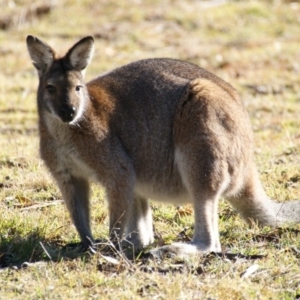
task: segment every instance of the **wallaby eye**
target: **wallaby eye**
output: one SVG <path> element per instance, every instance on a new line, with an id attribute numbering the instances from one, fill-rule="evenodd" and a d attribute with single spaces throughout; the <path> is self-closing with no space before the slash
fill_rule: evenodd
<path id="1" fill-rule="evenodd" d="M 56 88 L 52 85 L 48 84 L 46 87 L 47 90 L 49 94 L 54 94 L 56 92 Z"/>
<path id="2" fill-rule="evenodd" d="M 78 85 L 79 86 L 76 86 L 75 90 L 78 92 L 81 90 L 82 86 Z"/>

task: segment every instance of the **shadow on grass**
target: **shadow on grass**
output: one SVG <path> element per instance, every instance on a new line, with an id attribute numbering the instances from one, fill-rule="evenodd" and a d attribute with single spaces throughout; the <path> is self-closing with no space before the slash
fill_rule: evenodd
<path id="1" fill-rule="evenodd" d="M 50 240 L 45 238 L 44 234 L 39 231 L 35 231 L 23 237 L 17 235 L 13 237 L 7 238 L 0 236 L 0 269 L 7 268 L 21 269 L 31 264 L 39 263 L 67 261 L 77 259 L 81 259 L 86 262 L 91 260 L 93 254 L 97 254 L 100 262 L 97 268 L 101 271 L 117 272 L 121 270 L 120 266 L 134 270 L 138 265 L 140 269 L 146 272 L 160 272 L 164 273 L 169 272 L 181 272 L 185 263 L 181 263 L 174 268 L 167 263 L 166 267 L 149 266 L 150 261 L 157 259 L 150 255 L 150 251 L 135 252 L 129 247 L 127 252 L 120 251 L 110 242 L 106 240 L 96 240 L 95 245 L 95 249 L 84 250 L 80 242 L 63 245 L 62 241 L 58 240 Z M 203 265 L 205 265 L 215 259 L 224 259 L 234 261 L 238 259 L 253 260 L 264 258 L 267 255 L 244 255 L 240 253 L 213 253 L 207 253 L 199 254 L 199 258 Z M 161 257 L 161 261 L 168 262 L 169 260 Z M 200 274 L 198 268 L 196 272 L 193 268 L 193 272 Z"/>
<path id="2" fill-rule="evenodd" d="M 83 251 L 82 243 L 76 243 L 63 246 L 60 241 L 48 241 L 40 232 L 36 231 L 31 233 L 24 237 L 18 236 L 7 238 L 0 236 L 0 268 L 12 267 L 18 269 L 31 263 L 43 262 L 51 261 L 58 262 L 62 260 L 72 260 L 81 257 L 86 260 L 91 254 L 87 251 Z"/>
<path id="3" fill-rule="evenodd" d="M 21 269 L 31 264 L 43 262 L 58 262 L 79 259 L 86 261 L 91 259 L 92 255 L 97 254 L 106 260 L 106 262 L 115 264 L 118 261 L 122 261 L 131 266 L 135 261 L 137 257 L 145 259 L 149 258 L 149 254 L 142 252 L 135 253 L 133 250 L 128 248 L 127 251 L 120 251 L 110 241 L 97 239 L 95 243 L 95 248 L 91 249 L 84 249 L 81 242 L 63 245 L 62 241 L 58 240 L 52 240 L 46 239 L 44 235 L 39 231 L 35 231 L 25 236 L 17 236 L 6 238 L 0 235 L 0 269 L 7 268 Z"/>

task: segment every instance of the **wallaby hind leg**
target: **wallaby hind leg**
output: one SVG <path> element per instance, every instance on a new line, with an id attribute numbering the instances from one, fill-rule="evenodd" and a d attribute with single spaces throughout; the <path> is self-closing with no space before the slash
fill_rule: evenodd
<path id="1" fill-rule="evenodd" d="M 134 204 L 130 212 L 131 214 L 128 221 L 126 228 L 126 239 L 132 246 L 136 250 L 153 243 L 154 239 L 153 233 L 152 216 L 150 205 L 148 200 L 139 196 L 135 196 L 134 200 Z"/>
<path id="2" fill-rule="evenodd" d="M 196 246 L 197 250 L 206 251 L 221 251 L 218 226 L 218 208 L 219 198 L 227 187 L 229 182 L 229 177 L 225 170 L 224 163 L 217 157 L 213 157 L 213 155 L 207 155 L 205 160 L 199 151 L 197 156 L 194 151 L 188 151 L 186 149 L 176 150 L 176 160 L 183 182 L 186 187 L 189 194 L 194 205 L 194 216 L 195 220 L 194 227 L 194 233 L 192 241 L 192 244 Z"/>
<path id="3" fill-rule="evenodd" d="M 219 239 L 218 222 L 218 203 L 220 197 L 228 185 L 229 181 L 224 170 L 222 162 L 215 158 L 203 160 L 201 156 L 197 156 L 189 147 L 184 148 L 186 149 L 176 150 L 175 160 L 182 178 L 182 180 L 194 205 L 194 233 L 191 243 L 176 243 L 151 251 L 154 256 L 163 256 L 166 254 L 174 254 L 177 256 L 185 256 L 191 254 L 196 254 L 202 251 L 207 252 L 213 251 L 218 252 L 222 251 Z M 205 172 L 209 170 L 209 174 Z"/>
<path id="4" fill-rule="evenodd" d="M 207 251 L 213 251 L 217 252 L 221 251 L 221 245 L 219 240 L 218 219 L 218 212 L 219 194 L 214 192 L 208 191 L 200 191 L 198 197 L 195 194 L 194 199 L 194 207 L 195 215 L 194 232 L 192 242 L 192 244 L 196 245 L 198 250 Z"/>
<path id="5" fill-rule="evenodd" d="M 90 226 L 89 198 L 89 185 L 87 181 L 81 178 L 77 178 L 73 176 L 69 175 L 62 178 L 56 175 L 56 178 L 65 202 L 74 224 L 79 234 L 84 247 L 87 248 L 90 246 L 93 246 L 94 241 L 91 233 Z"/>
<path id="6" fill-rule="evenodd" d="M 186 92 L 178 102 L 174 119 L 173 132 L 175 152 L 175 163 L 179 171 L 183 183 L 190 198 L 194 205 L 195 213 L 195 225 L 193 238 L 191 244 L 174 244 L 162 248 L 161 252 L 170 252 L 180 256 L 203 251 L 220 251 L 221 249 L 219 238 L 218 225 L 218 204 L 219 198 L 226 190 L 230 183 L 230 178 L 228 162 L 232 145 L 232 136 L 231 131 L 236 128 L 234 122 L 225 114 L 231 112 L 228 107 L 226 113 L 223 108 L 226 103 L 232 103 L 232 95 L 227 92 L 214 83 L 208 80 L 199 78 L 189 83 Z"/>

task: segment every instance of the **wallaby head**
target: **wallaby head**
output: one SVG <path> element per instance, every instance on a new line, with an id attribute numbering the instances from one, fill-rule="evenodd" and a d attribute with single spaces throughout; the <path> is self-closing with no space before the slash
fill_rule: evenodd
<path id="1" fill-rule="evenodd" d="M 34 65 L 38 72 L 39 77 L 38 102 L 40 113 L 45 113 L 60 120 L 65 123 L 74 123 L 81 117 L 84 110 L 87 93 L 86 87 L 83 80 L 84 75 L 84 71 L 92 59 L 94 48 L 94 41 L 92 37 L 85 37 L 78 42 L 69 50 L 65 56 L 61 58 L 57 57 L 53 49 L 45 43 L 37 38 L 30 35 L 27 38 L 27 44 L 28 50 Z"/>

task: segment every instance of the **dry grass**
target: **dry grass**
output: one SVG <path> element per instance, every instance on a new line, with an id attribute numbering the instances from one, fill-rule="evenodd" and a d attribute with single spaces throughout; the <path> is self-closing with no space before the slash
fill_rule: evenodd
<path id="1" fill-rule="evenodd" d="M 63 52 L 78 39 L 86 35 L 93 35 L 96 39 L 96 55 L 87 72 L 87 79 L 117 66 L 145 57 L 172 57 L 187 60 L 208 69 L 228 81 L 238 89 L 250 114 L 255 132 L 257 161 L 266 190 L 271 197 L 280 201 L 288 199 L 300 199 L 300 130 L 300 3 L 287 1 L 226 1 L 221 5 L 216 1 L 171 0 L 157 1 L 98 1 L 84 0 L 40 1 L 33 5 L 24 0 L 0 1 L 0 91 L 0 216 L 0 299 L 11 299 L 171 299 L 300 299 L 299 248 L 299 226 L 280 230 L 248 228 L 225 202 L 220 205 L 221 242 L 227 252 L 242 253 L 245 257 L 231 257 L 202 256 L 185 261 L 166 260 L 162 262 L 150 260 L 143 254 L 134 261 L 129 261 L 115 253 L 110 246 L 95 255 L 81 254 L 74 248 L 64 245 L 78 241 L 78 236 L 60 199 L 60 195 L 38 156 L 37 119 L 35 101 L 37 78 L 25 47 L 25 39 L 28 34 L 37 35 Z M 158 236 L 157 243 L 191 238 L 192 216 L 180 214 L 175 207 L 153 203 L 155 226 Z M 92 202 L 93 232 L 97 238 L 107 239 L 108 223 L 104 197 L 101 189 L 95 185 Z M 258 270 L 247 278 L 241 277 L 248 267 L 259 264 Z"/>

